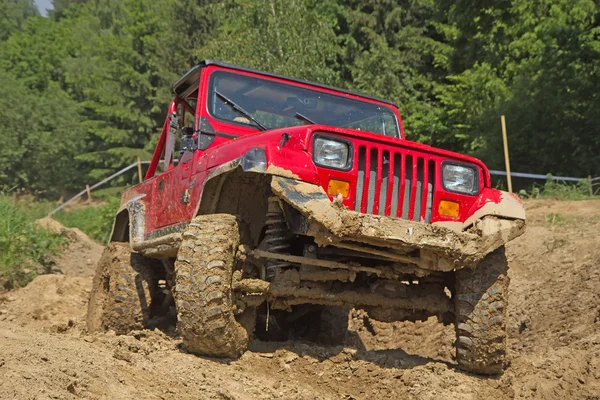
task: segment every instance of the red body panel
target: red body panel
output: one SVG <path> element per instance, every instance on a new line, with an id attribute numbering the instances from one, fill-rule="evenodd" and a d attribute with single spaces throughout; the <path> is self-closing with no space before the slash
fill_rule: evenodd
<path id="1" fill-rule="evenodd" d="M 261 132 L 251 127 L 225 123 L 212 117 L 207 107 L 208 82 L 211 71 L 223 69 L 219 66 L 209 66 L 203 69 L 199 83 L 195 118 L 205 117 L 216 132 L 228 135 L 216 135 L 214 141 L 207 149 L 182 153 L 178 165 L 169 164 L 164 172 L 155 175 L 159 161 L 163 153 L 170 124 L 167 117 L 144 182 L 129 189 L 123 194 L 122 205 L 139 196 L 145 207 L 145 237 L 158 229 L 186 222 L 193 218 L 206 180 L 212 170 L 241 156 L 250 150 L 257 147 L 265 150 L 268 168 L 274 166 L 287 171 L 303 181 L 320 185 L 326 190 L 331 178 L 349 182 L 350 186 L 349 195 L 343 199 L 343 204 L 352 210 L 396 217 L 408 215 L 408 219 L 424 221 L 430 212 L 428 222 L 445 221 L 463 221 L 488 201 L 500 202 L 499 192 L 491 189 L 489 172 L 483 163 L 477 159 L 405 140 L 399 111 L 390 105 L 352 95 L 271 77 L 267 78 L 372 103 L 377 103 L 394 111 L 397 116 L 402 138 L 393 138 L 367 132 L 320 125 L 298 126 Z M 353 160 L 350 168 L 344 171 L 316 166 L 312 158 L 313 136 L 319 134 L 344 139 L 352 143 Z M 441 180 L 441 164 L 444 160 L 467 163 L 478 167 L 480 187 L 478 195 L 465 195 L 444 190 Z M 440 200 L 451 200 L 460 204 L 458 218 L 443 217 L 437 212 Z M 421 176 L 422 189 L 430 184 L 434 189 L 429 200 L 427 190 L 418 191 L 418 172 Z M 361 158 L 365 175 L 362 182 L 362 192 L 358 191 Z M 367 178 L 364 165 L 372 165 L 377 159 L 377 166 L 368 172 L 375 178 Z M 173 113 L 181 100 L 176 98 L 169 107 L 169 116 Z M 401 176 L 396 173 L 399 162 L 405 167 Z M 283 133 L 288 134 L 289 138 L 281 147 Z M 369 196 L 369 184 L 374 185 L 374 195 Z M 407 210 L 403 200 L 406 192 L 409 198 Z M 249 72 L 235 71 L 240 74 L 261 76 Z M 406 177 L 404 173 L 412 169 L 412 176 Z"/>

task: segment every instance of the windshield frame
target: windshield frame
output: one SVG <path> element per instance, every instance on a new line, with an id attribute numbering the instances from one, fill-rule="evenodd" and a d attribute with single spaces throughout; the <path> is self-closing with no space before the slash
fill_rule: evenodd
<path id="1" fill-rule="evenodd" d="M 301 82 L 282 76 L 273 76 L 227 68 L 209 68 L 209 75 L 206 79 L 205 94 L 205 108 L 209 117 L 217 122 L 251 131 L 255 131 L 259 130 L 257 126 L 220 117 L 213 112 L 215 92 L 219 90 L 215 85 L 215 80 L 220 73 L 224 73 L 229 74 L 234 77 L 241 75 L 245 77 L 254 78 L 281 85 L 289 86 L 306 90 L 320 94 L 336 97 L 354 103 L 365 103 L 370 106 L 376 106 L 384 108 L 381 115 L 390 113 L 395 126 L 395 130 L 394 135 L 386 135 L 380 132 L 374 132 L 367 130 L 362 130 L 363 132 L 382 136 L 390 138 L 404 139 L 404 134 L 401 119 L 397 107 L 393 106 L 389 103 L 357 94 L 350 93 L 332 88 L 313 85 L 311 82 Z M 362 131 L 359 129 L 341 126 L 319 121 L 313 121 L 320 125 L 325 125 L 334 126 L 343 129 L 355 130 Z M 303 126 L 301 125 L 291 125 L 279 127 L 268 127 L 267 130 L 276 129 L 282 129 L 288 127 Z M 308 127 L 311 124 L 303 124 Z M 281 117 L 288 118 L 282 115 Z"/>

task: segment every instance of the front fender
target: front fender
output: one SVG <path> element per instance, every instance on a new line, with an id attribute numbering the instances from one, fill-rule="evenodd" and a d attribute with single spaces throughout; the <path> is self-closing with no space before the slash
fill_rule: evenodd
<path id="1" fill-rule="evenodd" d="M 511 221 L 526 221 L 526 214 L 524 206 L 520 198 L 512 193 L 489 188 L 484 188 L 467 213 L 467 217 L 463 222 L 457 221 L 444 221 L 434 222 L 433 225 L 442 226 L 460 233 L 474 226 L 477 222 L 485 219 L 485 217 L 495 217 L 495 219 Z"/>
<path id="2" fill-rule="evenodd" d="M 526 220 L 526 215 L 523 203 L 517 195 L 507 192 L 488 188 L 484 188 L 477 200 L 472 206 L 468 213 L 469 217 L 463 222 L 463 229 L 470 227 L 477 221 L 482 219 L 487 216 L 493 216 L 501 219 L 516 220 Z"/>
<path id="3" fill-rule="evenodd" d="M 259 174 L 267 177 L 276 176 L 306 182 L 319 183 L 319 176 L 317 170 L 309 154 L 302 150 L 266 144 L 262 146 L 249 148 L 243 155 L 213 167 L 207 175 L 203 183 L 203 189 L 197 204 L 194 215 L 210 213 L 215 211 L 221 190 L 226 180 L 237 171 L 242 172 L 248 176 Z"/>
<path id="4" fill-rule="evenodd" d="M 114 220 L 110 238 L 110 242 L 116 241 L 120 242 L 129 241 L 132 249 L 135 249 L 137 244 L 141 243 L 144 239 L 145 225 L 145 207 L 143 202 L 141 199 L 146 195 L 141 195 L 128 200 L 128 201 L 122 204 L 117 213 Z"/>

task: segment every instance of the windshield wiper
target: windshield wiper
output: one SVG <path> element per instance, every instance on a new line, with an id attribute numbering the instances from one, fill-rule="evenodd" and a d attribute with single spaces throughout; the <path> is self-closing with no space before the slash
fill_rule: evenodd
<path id="1" fill-rule="evenodd" d="M 318 124 L 309 118 L 297 112 L 296 111 L 295 118 L 301 120 L 302 120 L 314 125 L 316 124 Z"/>
<path id="2" fill-rule="evenodd" d="M 230 105 L 233 109 L 249 119 L 250 120 L 262 131 L 264 131 L 268 129 L 254 118 L 250 113 L 245 110 L 240 106 L 219 92 L 215 90 L 215 94 L 222 99 L 225 103 Z"/>

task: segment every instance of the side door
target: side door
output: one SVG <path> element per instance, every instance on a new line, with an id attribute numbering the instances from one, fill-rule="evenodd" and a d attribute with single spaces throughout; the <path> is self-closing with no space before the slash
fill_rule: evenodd
<path id="1" fill-rule="evenodd" d="M 170 128 L 166 139 L 164 164 L 166 169 L 161 175 L 156 187 L 157 193 L 156 203 L 157 207 L 157 228 L 164 227 L 185 222 L 188 218 L 188 208 L 190 203 L 190 179 L 193 167 L 193 152 L 182 150 L 182 135 L 193 132 L 194 118 L 193 108 L 182 100 L 177 106 L 175 112 L 171 113 Z"/>
<path id="2" fill-rule="evenodd" d="M 175 104 L 175 108 L 171 109 L 168 116 L 169 124 L 163 156 L 158 167 L 161 171 L 156 178 L 154 186 L 153 206 L 156 219 L 155 228 L 161 228 L 173 224 L 177 217 L 174 212 L 173 205 L 171 201 L 171 192 L 177 187 L 177 158 L 176 149 L 178 140 L 180 136 L 180 130 L 181 108 L 180 104 Z"/>
<path id="3" fill-rule="evenodd" d="M 182 102 L 181 106 L 180 131 L 181 135 L 176 147 L 176 153 L 178 157 L 177 165 L 175 169 L 177 177 L 171 188 L 170 194 L 171 209 L 173 213 L 173 224 L 177 224 L 189 221 L 194 210 L 194 204 L 192 204 L 192 192 L 196 182 L 192 183 L 192 177 L 196 163 L 195 150 L 184 145 L 184 138 L 191 139 L 195 134 L 195 117 L 194 108 L 186 102 Z"/>

